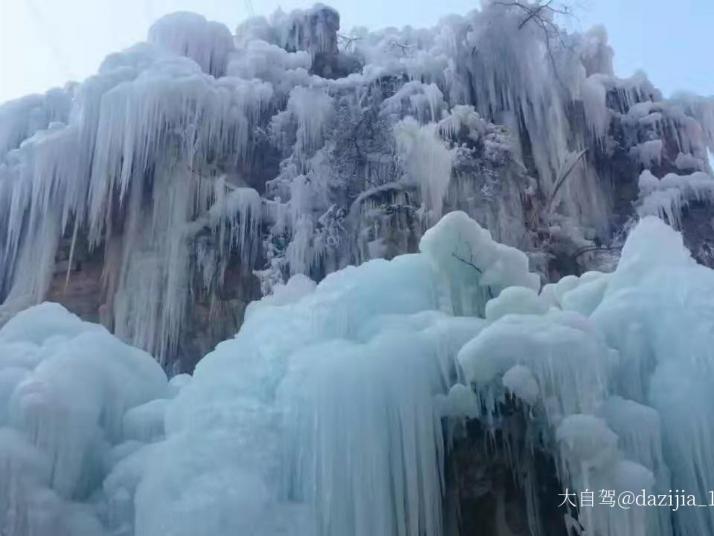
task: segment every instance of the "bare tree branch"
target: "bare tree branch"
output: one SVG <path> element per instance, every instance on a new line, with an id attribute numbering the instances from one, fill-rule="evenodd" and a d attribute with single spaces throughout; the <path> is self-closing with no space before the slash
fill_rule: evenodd
<path id="1" fill-rule="evenodd" d="M 459 261 L 463 263 L 477 271 L 481 276 L 483 273 L 483 271 L 471 261 L 469 261 L 452 252 L 452 256 Z M 486 285 L 485 288 L 488 294 L 489 300 L 494 298 L 493 290 L 490 286 Z"/>
<path id="2" fill-rule="evenodd" d="M 548 213 L 551 213 L 556 196 L 560 189 L 587 151 L 587 149 L 582 149 L 569 164 L 565 162 L 566 168 L 560 172 L 555 184 L 555 186 L 549 198 L 546 208 Z"/>
<path id="3" fill-rule="evenodd" d="M 342 47 L 345 52 L 350 52 L 352 48 L 356 42 L 362 39 L 362 37 L 356 36 L 347 35 L 339 33 L 337 35 L 338 40 L 342 43 Z"/>
<path id="4" fill-rule="evenodd" d="M 393 39 L 390 43 L 391 46 L 397 48 L 401 49 L 402 52 L 405 56 L 411 50 L 415 48 L 415 45 L 405 44 L 406 43 L 401 43 Z"/>
<path id="5" fill-rule="evenodd" d="M 465 259 L 452 252 L 452 256 L 459 261 L 471 267 L 476 270 L 479 274 L 483 273 L 481 269 L 475 265 L 472 261 L 468 261 Z"/>
<path id="6" fill-rule="evenodd" d="M 548 0 L 546 3 L 538 5 L 530 10 L 527 16 L 521 22 L 518 27 L 519 30 L 523 28 L 530 20 L 539 15 L 541 11 L 549 7 L 553 0 Z"/>
<path id="7" fill-rule="evenodd" d="M 571 48 L 563 41 L 563 33 L 553 19 L 553 15 L 572 16 L 572 9 L 566 5 L 555 4 L 553 0 L 540 0 L 534 4 L 529 4 L 518 0 L 504 1 L 495 1 L 494 4 L 506 7 L 516 8 L 524 12 L 525 16 L 518 25 L 518 30 L 521 30 L 530 23 L 535 24 L 543 34 L 545 47 L 556 78 L 561 87 L 565 88 L 565 85 L 560 78 L 552 46 L 552 40 L 557 40 L 561 47 L 565 49 Z"/>

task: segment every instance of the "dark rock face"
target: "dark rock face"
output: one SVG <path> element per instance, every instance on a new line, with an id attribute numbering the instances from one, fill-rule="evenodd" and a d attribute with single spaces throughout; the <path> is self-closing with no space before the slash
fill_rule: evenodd
<path id="1" fill-rule="evenodd" d="M 70 262 L 71 240 L 63 240 L 59 247 L 55 271 L 52 278 L 47 300 L 61 303 L 69 310 L 84 319 L 92 322 L 101 323 L 101 311 L 106 299 L 106 294 L 102 277 L 104 268 L 103 255 L 100 251 L 89 252 L 85 241 L 78 241 L 72 256 L 71 267 Z"/>
<path id="2" fill-rule="evenodd" d="M 201 293 L 199 284 L 194 284 L 195 292 L 191 295 L 192 303 L 187 308 L 189 317 L 186 323 L 187 329 L 182 331 L 176 353 L 166 366 L 171 373 L 191 372 L 200 358 L 213 349 L 218 342 L 231 338 L 240 329 L 247 304 L 261 297 L 259 280 L 236 261 L 226 270 L 218 293 L 211 295 Z M 106 268 L 103 251 L 99 250 L 89 251 L 84 241 L 79 240 L 72 255 L 71 269 L 68 273 L 71 239 L 64 239 L 60 245 L 55 269 L 46 300 L 60 303 L 70 311 L 86 320 L 103 324 L 112 331 L 111 317 L 107 313 L 111 293 L 107 292 Z"/>
<path id="3" fill-rule="evenodd" d="M 447 460 L 447 483 L 446 504 L 448 535 L 477 536 L 484 534 L 491 536 L 533 536 L 533 519 L 540 534 L 551 536 L 568 536 L 564 522 L 564 515 L 568 511 L 560 507 L 561 486 L 557 479 L 553 460 L 544 451 L 527 447 L 525 433 L 527 429 L 521 414 L 516 412 L 504 418 L 502 427 L 495 432 L 487 430 L 477 421 L 467 421 L 463 435 L 455 439 Z"/>
<path id="4" fill-rule="evenodd" d="M 683 220 L 683 226 L 682 230 L 686 247 L 691 251 L 694 258 L 699 263 L 709 267 L 714 267 L 714 212 L 711 208 L 702 203 L 692 203 L 686 210 L 686 216 Z"/>
<path id="5" fill-rule="evenodd" d="M 181 333 L 177 358 L 172 365 L 174 372 L 192 371 L 202 356 L 212 350 L 218 342 L 232 338 L 241 326 L 247 305 L 252 301 L 261 298 L 259 281 L 252 273 L 248 273 L 237 264 L 228 268 L 224 275 L 224 283 L 216 295 L 198 295 L 188 308 L 189 318 L 186 325 L 190 328 Z"/>

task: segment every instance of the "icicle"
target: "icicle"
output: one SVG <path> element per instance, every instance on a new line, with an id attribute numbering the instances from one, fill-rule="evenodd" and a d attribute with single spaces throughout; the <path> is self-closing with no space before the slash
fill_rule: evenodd
<path id="1" fill-rule="evenodd" d="M 439 136 L 436 123 L 431 123 L 420 127 L 413 118 L 407 118 L 395 125 L 395 134 L 400 160 L 406 171 L 408 179 L 418 186 L 423 200 L 423 207 L 426 213 L 426 221 L 430 223 L 440 218 L 443 208 L 443 204 L 451 177 L 454 154 Z"/>
<path id="2" fill-rule="evenodd" d="M 444 105 L 443 94 L 436 85 L 432 83 L 427 85 L 417 81 L 410 81 L 405 84 L 392 96 L 385 100 L 382 104 L 383 113 L 394 114 L 400 117 L 406 115 L 413 115 L 422 123 L 438 121 L 441 117 L 441 111 Z"/>
<path id="3" fill-rule="evenodd" d="M 311 155 L 321 144 L 328 127 L 328 123 L 333 113 L 333 101 L 331 97 L 320 89 L 313 89 L 297 87 L 291 91 L 287 107 L 288 111 L 294 115 L 298 123 L 296 150 L 297 154 Z"/>
<path id="4" fill-rule="evenodd" d="M 663 145 L 662 140 L 651 140 L 630 148 L 630 155 L 636 160 L 646 169 L 650 169 L 661 164 Z"/>
<path id="5" fill-rule="evenodd" d="M 112 446 L 121 441 L 124 414 L 132 407 L 163 396 L 167 388 L 166 376 L 156 362 L 147 354 L 121 343 L 100 326 L 82 322 L 57 304 L 43 304 L 18 314 L 0 330 L 0 348 L 3 358 L 0 369 L 0 465 L 4 477 L 0 486 L 0 528 L 13 534 L 45 536 L 92 536 L 104 533 L 97 512 L 81 502 L 99 487 L 108 470 L 105 464 Z"/>
<path id="6" fill-rule="evenodd" d="M 210 22 L 200 15 L 184 12 L 178 12 L 163 17 L 154 23 L 149 30 L 148 40 L 177 54 L 184 55 L 192 59 L 201 67 L 203 71 L 218 77 L 223 75 L 225 71 L 228 57 L 234 49 L 232 34 L 225 25 L 215 22 Z"/>
<path id="7" fill-rule="evenodd" d="M 710 203 L 714 202 L 714 177 L 703 172 L 697 172 L 687 175 L 668 174 L 659 180 L 646 169 L 639 177 L 640 204 L 637 210 L 640 217 L 651 215 L 662 217 L 675 227 L 680 229 L 683 211 L 690 202 L 696 201 Z"/>
<path id="8" fill-rule="evenodd" d="M 584 81 L 581 90 L 581 95 L 590 132 L 598 143 L 602 144 L 608 132 L 611 118 L 606 102 L 606 90 L 597 76 L 591 76 Z"/>

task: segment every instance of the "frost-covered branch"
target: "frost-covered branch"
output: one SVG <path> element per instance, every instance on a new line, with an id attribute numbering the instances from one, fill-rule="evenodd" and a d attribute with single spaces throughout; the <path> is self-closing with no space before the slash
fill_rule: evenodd
<path id="1" fill-rule="evenodd" d="M 517 0 L 512 1 L 495 1 L 494 4 L 510 8 L 515 8 L 524 12 L 525 16 L 518 25 L 518 30 L 521 30 L 530 23 L 535 24 L 543 34 L 545 47 L 556 78 L 561 86 L 565 86 L 564 85 L 559 75 L 552 45 L 553 40 L 557 40 L 560 46 L 565 49 L 570 48 L 567 43 L 563 40 L 563 32 L 555 22 L 554 19 L 557 15 L 568 17 L 573 16 L 573 10 L 569 5 L 551 0 L 539 0 L 533 3 L 522 2 Z"/>
<path id="2" fill-rule="evenodd" d="M 415 45 L 405 44 L 407 43 L 401 43 L 396 40 L 392 40 L 389 45 L 393 47 L 393 48 L 397 48 L 401 50 L 404 55 L 408 55 L 406 54 L 411 50 L 415 48 Z"/>
<path id="3" fill-rule="evenodd" d="M 507 7 L 515 7 L 525 12 L 526 16 L 521 22 L 518 27 L 520 31 L 529 21 L 534 20 L 537 22 L 546 22 L 551 25 L 555 26 L 551 19 L 553 15 L 571 16 L 573 12 L 572 8 L 568 5 L 554 2 L 554 0 L 539 1 L 532 4 L 514 0 L 515 1 L 498 1 L 493 3 Z"/>
<path id="4" fill-rule="evenodd" d="M 344 51 L 350 51 L 356 42 L 361 40 L 363 38 L 359 36 L 347 35 L 339 33 L 338 32 L 337 37 L 338 41 L 340 42 Z"/>

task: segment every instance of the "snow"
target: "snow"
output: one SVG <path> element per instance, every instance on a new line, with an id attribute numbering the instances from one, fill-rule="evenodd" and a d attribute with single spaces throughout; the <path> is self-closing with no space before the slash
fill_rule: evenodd
<path id="1" fill-rule="evenodd" d="M 439 136 L 436 124 L 432 123 L 421 127 L 413 118 L 408 117 L 395 126 L 395 134 L 398 150 L 398 156 L 403 165 L 409 180 L 418 186 L 424 199 L 423 208 L 429 215 L 427 221 L 436 221 L 442 214 L 444 199 L 447 193 L 449 183 L 451 178 L 453 153 Z"/>
<path id="2" fill-rule="evenodd" d="M 659 179 L 646 169 L 639 177 L 639 185 L 641 200 L 637 211 L 641 217 L 651 215 L 658 216 L 665 219 L 677 228 L 681 227 L 681 223 L 683 212 L 688 205 L 693 202 L 711 203 L 714 199 L 714 177 L 706 173 L 698 171 L 688 175 L 679 175 L 671 173 Z"/>
<path id="3" fill-rule="evenodd" d="M 474 141 L 478 141 L 486 132 L 489 126 L 471 106 L 461 105 L 457 105 L 452 108 L 449 114 L 444 117 L 439 123 L 439 129 L 441 134 L 446 138 L 455 138 L 459 133 L 462 128 L 466 127 L 469 137 Z"/>
<path id="4" fill-rule="evenodd" d="M 291 91 L 286 110 L 295 116 L 298 125 L 297 134 L 296 153 L 312 154 L 321 144 L 329 121 L 333 112 L 333 102 L 331 97 L 320 89 L 310 89 L 302 87 L 296 87 Z"/>
<path id="5" fill-rule="evenodd" d="M 443 95 L 436 84 L 432 83 L 427 85 L 415 80 L 412 80 L 403 85 L 394 95 L 384 100 L 382 104 L 382 110 L 386 113 L 390 113 L 399 116 L 410 115 L 416 117 L 420 123 L 425 123 L 438 121 L 441 116 L 440 112 L 444 104 Z"/>

